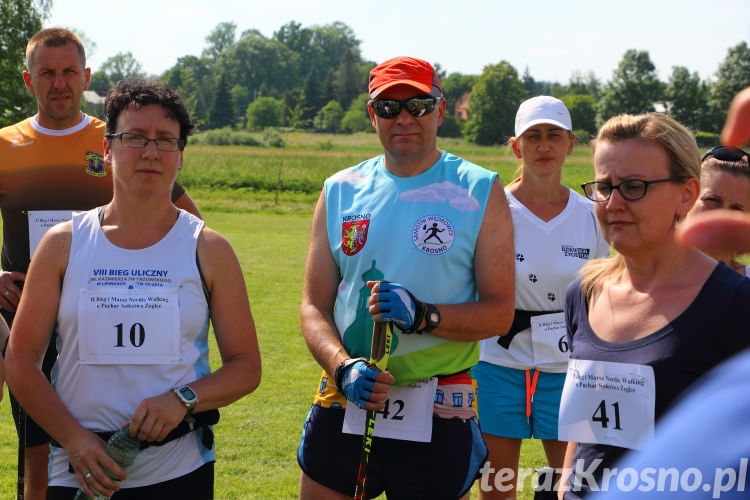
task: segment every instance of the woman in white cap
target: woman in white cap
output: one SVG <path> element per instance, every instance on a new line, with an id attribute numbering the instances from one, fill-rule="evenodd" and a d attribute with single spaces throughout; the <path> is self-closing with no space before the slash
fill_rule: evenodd
<path id="1" fill-rule="evenodd" d="M 592 259 L 609 255 L 609 248 L 598 227 L 591 202 L 561 183 L 562 167 L 575 142 L 570 115 L 563 102 L 551 96 L 539 96 L 524 101 L 517 111 L 514 136 L 509 141 L 515 156 L 521 160 L 520 175 L 505 189 L 513 219 L 516 267 L 515 317 L 508 334 L 482 341 L 480 361 L 474 370 L 478 385 L 477 399 L 480 425 L 489 450 L 489 480 L 479 495 L 479 499 L 514 498 L 522 439 L 534 437 L 542 440 L 550 467 L 562 467 L 566 444 L 557 440 L 558 410 L 569 354 L 562 310 L 565 290 L 583 264 Z M 509 468 L 515 472 L 509 478 L 506 472 Z"/>

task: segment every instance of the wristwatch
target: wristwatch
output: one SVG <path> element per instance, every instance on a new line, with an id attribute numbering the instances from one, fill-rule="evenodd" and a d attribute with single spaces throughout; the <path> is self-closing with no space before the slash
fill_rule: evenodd
<path id="1" fill-rule="evenodd" d="M 421 332 L 430 332 L 439 326 L 441 319 L 440 313 L 438 309 L 434 304 L 426 303 L 426 309 L 425 318 L 426 324 L 424 328 Z"/>
<path id="2" fill-rule="evenodd" d="M 190 412 L 195 408 L 198 403 L 198 399 L 197 395 L 193 389 L 188 385 L 183 385 L 178 387 L 172 389 L 172 390 L 184 405 L 188 408 L 188 412 Z"/>

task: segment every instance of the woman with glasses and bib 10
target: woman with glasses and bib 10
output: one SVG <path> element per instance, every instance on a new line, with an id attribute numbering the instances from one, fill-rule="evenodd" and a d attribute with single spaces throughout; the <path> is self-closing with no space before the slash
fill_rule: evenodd
<path id="1" fill-rule="evenodd" d="M 727 209 L 742 212 L 750 212 L 750 157 L 748 153 L 738 148 L 727 146 L 717 146 L 706 152 L 701 159 L 701 195 L 689 214 L 690 215 L 717 209 Z M 750 277 L 750 267 L 736 260 L 734 254 L 712 254 L 713 257 L 724 262 L 742 275 Z"/>
<path id="2" fill-rule="evenodd" d="M 477 381 L 477 400 L 480 425 L 489 450 L 487 486 L 480 491 L 479 499 L 514 498 L 522 439 L 534 437 L 542 440 L 548 463 L 553 469 L 562 467 L 566 444 L 557 440 L 558 409 L 569 356 L 562 310 L 565 290 L 585 261 L 609 255 L 609 248 L 600 231 L 590 201 L 561 183 L 563 164 L 573 150 L 575 141 L 570 114 L 562 101 L 550 96 L 537 96 L 522 102 L 516 114 L 515 135 L 509 141 L 514 154 L 520 161 L 520 175 L 505 188 L 513 222 L 515 253 L 515 311 L 513 323 L 507 334 L 481 341 L 480 361 L 473 371 Z M 510 481 L 505 477 L 507 469 L 514 472 Z"/>
<path id="3" fill-rule="evenodd" d="M 23 407 L 53 438 L 50 456 L 48 499 L 71 499 L 79 487 L 91 498 L 96 494 L 119 499 L 194 498 L 213 499 L 214 453 L 212 425 L 218 420 L 218 409 L 251 392 L 260 383 L 260 357 L 241 267 L 228 241 L 197 218 L 171 204 L 170 191 L 183 162 L 183 150 L 192 124 L 180 96 L 157 81 L 121 81 L 109 94 L 105 104 L 106 126 L 104 157 L 112 166 L 114 189 L 110 204 L 75 215 L 72 220 L 53 227 L 42 239 L 28 273 L 6 358 L 8 382 Z M 124 470 L 105 452 L 105 440 L 121 428 L 141 442 L 133 463 Z M 38 366 L 54 328 L 58 330 L 58 355 L 49 384 Z M 208 357 L 209 320 L 213 325 L 222 365 L 212 374 Z"/>
<path id="4" fill-rule="evenodd" d="M 564 464 L 573 470 L 558 495 L 565 498 L 581 498 L 591 491 L 630 487 L 642 481 L 648 487 L 648 470 L 618 477 L 615 463 L 626 450 L 643 448 L 653 437 L 655 424 L 684 389 L 717 364 L 750 345 L 749 325 L 750 282 L 719 262 L 693 248 L 679 245 L 675 238 L 676 227 L 700 197 L 700 155 L 693 135 L 683 126 L 665 115 L 653 113 L 641 115 L 621 115 L 608 120 L 599 131 L 593 145 L 595 180 L 582 185 L 586 194 L 593 202 L 602 232 L 617 254 L 611 258 L 592 262 L 583 267 L 580 278 L 569 286 L 565 301 L 565 319 L 572 353 L 560 404 L 559 439 L 569 441 Z"/>

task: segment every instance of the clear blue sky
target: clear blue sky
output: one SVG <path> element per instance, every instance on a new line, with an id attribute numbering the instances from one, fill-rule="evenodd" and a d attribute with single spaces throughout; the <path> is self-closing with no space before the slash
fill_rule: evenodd
<path id="1" fill-rule="evenodd" d="M 52 14 L 45 26 L 63 26 L 80 30 L 97 45 L 88 61 L 94 71 L 107 58 L 117 53 L 130 51 L 149 74 L 158 74 L 174 65 L 180 56 L 199 55 L 206 45 L 205 38 L 219 22 L 232 21 L 237 25 L 237 35 L 248 29 L 257 29 L 267 37 L 291 20 L 306 26 L 327 24 L 338 20 L 347 24 L 361 42 L 360 48 L 364 59 L 378 62 L 397 55 L 413 55 L 439 64 L 450 73 L 480 74 L 485 65 L 507 60 L 522 74 L 527 66 L 534 79 L 567 83 L 573 71 L 594 72 L 603 82 L 609 79 L 627 49 L 647 50 L 663 81 L 667 80 L 674 65 L 684 66 L 704 79 L 711 78 L 730 47 L 742 41 L 750 42 L 750 0 L 638 0 L 616 1 L 602 0 L 492 0 L 434 1 L 382 0 L 373 3 L 357 0 L 138 0 L 95 3 L 85 0 L 54 0 Z"/>

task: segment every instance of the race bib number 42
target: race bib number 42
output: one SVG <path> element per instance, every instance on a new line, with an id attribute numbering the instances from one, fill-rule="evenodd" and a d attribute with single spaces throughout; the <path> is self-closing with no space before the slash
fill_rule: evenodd
<path id="1" fill-rule="evenodd" d="M 386 406 L 383 410 L 376 412 L 376 424 L 374 428 L 374 436 L 411 441 L 424 442 L 430 442 L 432 434 L 432 418 L 434 401 L 438 378 L 434 377 L 428 380 L 420 381 L 406 387 L 390 386 L 388 393 L 388 397 L 385 402 Z M 366 411 L 358 407 L 353 403 L 347 402 L 342 432 L 362 435 L 364 432 Z"/>
<path id="2" fill-rule="evenodd" d="M 103 288 L 81 289 L 80 294 L 78 317 L 79 325 L 78 333 L 80 362 L 86 364 L 165 364 L 178 362 L 180 355 L 180 338 L 179 311 L 177 289 L 159 289 L 123 290 Z"/>
<path id="3" fill-rule="evenodd" d="M 641 448 L 653 439 L 655 414 L 655 380 L 652 366 L 610 362 L 570 359 L 561 399 L 558 429 L 558 439 L 562 441 L 602 444 L 634 449 Z"/>

